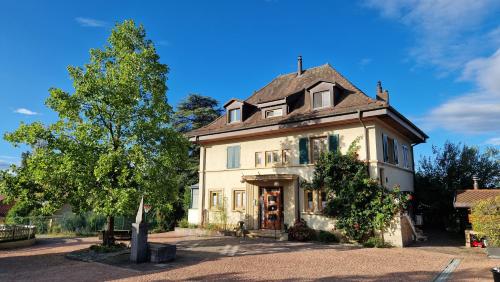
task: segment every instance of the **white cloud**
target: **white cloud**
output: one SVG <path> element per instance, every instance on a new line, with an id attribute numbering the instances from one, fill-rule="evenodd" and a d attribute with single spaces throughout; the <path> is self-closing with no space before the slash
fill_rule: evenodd
<path id="1" fill-rule="evenodd" d="M 17 113 L 25 115 L 37 115 L 40 113 L 35 112 L 25 108 L 19 108 L 14 111 L 16 113 Z"/>
<path id="2" fill-rule="evenodd" d="M 500 48 L 492 56 L 485 58 L 479 58 L 472 60 L 466 64 L 460 79 L 473 81 L 477 88 L 477 92 L 467 93 L 451 98 L 446 102 L 430 111 L 430 112 L 424 119 L 424 124 L 431 128 L 444 128 L 455 132 L 470 133 L 492 133 L 496 134 L 500 133 Z"/>
<path id="3" fill-rule="evenodd" d="M 363 5 L 378 10 L 383 17 L 396 20 L 410 28 L 416 34 L 414 46 L 409 51 L 409 55 L 419 65 L 431 64 L 440 68 L 440 71 L 445 73 L 459 69 L 468 61 L 475 57 L 483 51 L 494 46 L 496 39 L 500 32 L 497 25 L 486 29 L 483 23 L 491 16 L 495 17 L 500 6 L 500 2 L 493 0 L 434 0 L 430 1 L 410 0 L 388 0 L 384 1 L 372 0 L 366 0 Z"/>
<path id="4" fill-rule="evenodd" d="M 438 73 L 443 74 L 458 73 L 460 80 L 471 81 L 474 86 L 472 91 L 459 93 L 437 106 L 420 119 L 426 129 L 443 128 L 454 132 L 470 134 L 492 134 L 496 135 L 500 133 L 500 49 L 497 49 L 500 43 L 500 24 L 491 24 L 488 19 L 497 15 L 500 8 L 500 2 L 493 0 L 431 0 L 427 1 L 413 0 L 389 0 L 385 1 L 365 0 L 364 5 L 379 11 L 382 16 L 397 21 L 406 26 L 415 34 L 415 43 L 410 49 L 409 55 L 417 64 L 435 67 Z M 482 57 L 488 53 L 493 54 L 488 57 Z"/>
<path id="5" fill-rule="evenodd" d="M 488 139 L 485 143 L 489 145 L 500 146 L 500 137 L 495 137 Z"/>
<path id="6" fill-rule="evenodd" d="M 108 24 L 106 22 L 99 20 L 91 18 L 82 17 L 79 17 L 75 18 L 76 22 L 80 24 L 80 26 L 85 27 L 106 27 Z"/>
<path id="7" fill-rule="evenodd" d="M 0 156 L 0 170 L 8 169 L 13 164 L 19 164 L 19 159 L 18 157 L 6 156 Z"/>

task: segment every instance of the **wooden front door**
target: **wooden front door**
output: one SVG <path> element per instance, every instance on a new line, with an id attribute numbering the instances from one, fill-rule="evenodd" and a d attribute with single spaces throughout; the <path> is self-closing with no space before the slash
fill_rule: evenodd
<path id="1" fill-rule="evenodd" d="M 283 210 L 282 187 L 273 187 L 271 188 L 261 188 L 260 206 L 261 222 L 260 227 L 263 229 L 273 229 L 280 230 L 282 222 L 283 216 L 282 210 Z"/>

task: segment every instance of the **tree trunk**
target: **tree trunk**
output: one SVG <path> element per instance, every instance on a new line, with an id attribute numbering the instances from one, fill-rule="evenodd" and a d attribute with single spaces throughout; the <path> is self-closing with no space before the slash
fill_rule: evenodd
<path id="1" fill-rule="evenodd" d="M 115 243 L 114 234 L 114 216 L 108 216 L 107 219 L 107 223 L 105 232 L 103 236 L 103 245 L 108 246 L 110 246 L 114 244 Z"/>

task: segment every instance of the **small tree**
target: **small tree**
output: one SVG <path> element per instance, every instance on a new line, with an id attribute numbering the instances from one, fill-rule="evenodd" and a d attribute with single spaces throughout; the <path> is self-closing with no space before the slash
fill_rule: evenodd
<path id="1" fill-rule="evenodd" d="M 477 202 L 472 208 L 471 219 L 473 227 L 473 230 L 487 237 L 488 242 L 488 246 L 495 247 L 500 247 L 500 196 L 484 200 Z"/>
<path id="2" fill-rule="evenodd" d="M 327 205 L 325 209 L 326 214 L 337 218 L 337 226 L 345 231 L 348 236 L 358 241 L 363 240 L 372 235 L 375 230 L 379 230 L 382 235 L 384 230 L 392 220 L 404 203 L 398 188 L 393 189 L 392 191 L 385 188 L 378 184 L 377 180 L 369 178 L 367 165 L 358 159 L 357 151 L 359 148 L 357 138 L 349 148 L 347 154 L 343 154 L 339 151 L 322 154 L 315 167 L 312 183 L 309 185 L 314 189 L 325 189 L 327 193 Z"/>

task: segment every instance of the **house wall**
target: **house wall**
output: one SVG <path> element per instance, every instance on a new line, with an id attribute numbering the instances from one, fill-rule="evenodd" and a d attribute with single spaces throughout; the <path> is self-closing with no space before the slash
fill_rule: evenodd
<path id="1" fill-rule="evenodd" d="M 386 187 L 391 187 L 395 184 L 400 184 L 403 191 L 413 191 L 413 176 L 411 170 L 402 169 L 402 157 L 401 144 L 407 144 L 410 149 L 408 140 L 378 120 L 369 122 L 365 122 L 366 129 L 358 122 L 349 124 L 330 126 L 319 129 L 305 129 L 299 132 L 265 136 L 213 143 L 203 145 L 200 157 L 200 182 L 199 219 L 204 212 L 208 222 L 215 222 L 220 219 L 219 212 L 209 210 L 210 192 L 216 190 L 222 191 L 226 204 L 227 222 L 234 225 L 241 220 L 245 220 L 250 228 L 257 228 L 258 218 L 258 185 L 242 182 L 242 177 L 246 175 L 293 174 L 309 182 L 313 176 L 314 164 L 299 164 L 299 138 L 304 137 L 326 136 L 330 134 L 339 134 L 339 148 L 342 153 L 346 153 L 351 143 L 359 136 L 359 144 L 358 154 L 360 159 L 369 162 L 370 177 L 374 178 L 379 177 L 379 168 L 383 167 L 387 180 Z M 303 189 L 295 187 L 297 182 L 281 181 L 277 183 L 270 183 L 274 186 L 278 185 L 283 187 L 285 209 L 284 214 L 284 224 L 292 225 L 298 215 L 295 203 L 299 204 L 300 216 L 305 219 L 312 228 L 322 230 L 330 230 L 334 228 L 334 220 L 317 213 L 304 213 Z M 286 165 L 278 165 L 270 167 L 255 167 L 255 152 L 263 152 L 268 151 L 290 149 L 290 162 Z M 382 142 L 382 133 L 396 137 L 400 145 L 399 150 L 400 167 L 383 163 Z M 227 146 L 240 145 L 240 167 L 235 169 L 226 169 L 227 155 Z M 245 190 L 247 194 L 247 212 L 234 211 L 232 208 L 233 196 L 232 190 Z"/>
<path id="2" fill-rule="evenodd" d="M 381 120 L 375 124 L 374 138 L 376 142 L 376 158 L 369 160 L 373 171 L 372 177 L 376 176 L 378 179 L 380 176 L 380 168 L 383 168 L 384 172 L 384 176 L 383 183 L 386 188 L 391 189 L 396 185 L 400 186 L 401 191 L 414 192 L 414 180 L 412 168 L 413 160 L 411 146 L 411 142 L 408 138 L 394 130 L 394 129 L 383 122 Z M 383 163 L 383 143 L 382 134 L 385 134 L 389 137 L 398 141 L 398 148 L 399 164 Z M 404 168 L 403 159 L 403 152 L 402 145 L 406 145 L 409 150 L 408 158 L 409 157 L 410 168 Z M 372 168 L 378 168 L 375 170 Z"/>

